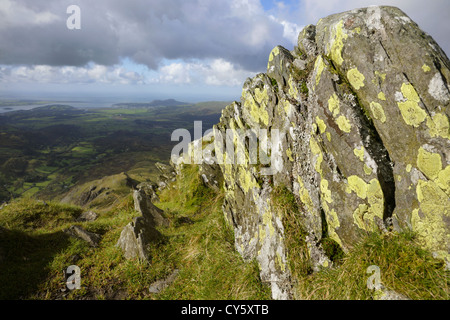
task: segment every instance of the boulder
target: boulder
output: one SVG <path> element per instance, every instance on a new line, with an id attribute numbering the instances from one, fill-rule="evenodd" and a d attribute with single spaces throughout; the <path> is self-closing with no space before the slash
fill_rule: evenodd
<path id="1" fill-rule="evenodd" d="M 79 226 L 75 225 L 73 225 L 68 229 L 64 231 L 71 236 L 81 239 L 89 243 L 90 246 L 94 247 L 98 247 L 99 243 L 101 239 L 101 235 L 91 232 L 88 231 Z"/>
<path id="2" fill-rule="evenodd" d="M 142 214 L 143 218 L 148 221 L 149 225 L 156 226 L 165 226 L 165 227 L 169 226 L 169 220 L 164 217 L 164 212 L 153 204 L 150 197 L 148 196 L 143 188 L 133 190 L 133 194 L 134 204 L 135 210 Z"/>
<path id="3" fill-rule="evenodd" d="M 93 211 L 84 211 L 76 220 L 81 222 L 86 221 L 93 221 L 97 219 L 98 215 Z"/>
<path id="4" fill-rule="evenodd" d="M 164 279 L 158 280 L 151 284 L 149 288 L 149 292 L 152 293 L 159 293 L 175 281 L 179 273 L 179 269 L 175 269 L 169 276 Z"/>
<path id="5" fill-rule="evenodd" d="M 162 234 L 158 231 L 156 227 L 165 227 L 169 226 L 169 220 L 164 217 L 164 212 L 153 204 L 149 196 L 145 192 L 142 187 L 133 191 L 133 195 L 135 210 L 139 212 L 141 216 L 134 218 L 122 231 L 119 239 L 116 245 L 122 249 L 126 259 L 132 259 L 136 258 L 145 260 L 149 260 L 150 258 L 148 247 L 151 243 L 159 241 L 162 237 Z"/>
<path id="6" fill-rule="evenodd" d="M 137 217 L 131 222 L 125 226 L 120 235 L 120 237 L 116 245 L 122 249 L 124 253 L 124 257 L 127 259 L 131 259 L 138 258 L 143 260 L 147 260 L 150 258 L 148 250 L 148 245 L 159 240 L 162 236 L 160 232 L 151 224 L 147 220 L 142 217 Z"/>

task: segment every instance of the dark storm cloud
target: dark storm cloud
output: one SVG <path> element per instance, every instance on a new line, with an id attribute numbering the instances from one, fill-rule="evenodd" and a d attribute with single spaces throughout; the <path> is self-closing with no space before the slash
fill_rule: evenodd
<path id="1" fill-rule="evenodd" d="M 108 0 L 87 1 L 85 0 L 73 1 L 0 0 L 0 64 L 42 64 L 56 66 L 82 66 L 91 61 L 98 64 L 109 65 L 117 63 L 124 57 L 129 57 L 138 63 L 143 63 L 153 69 L 157 68 L 162 59 L 188 59 L 222 58 L 248 70 L 259 70 L 265 67 L 268 54 L 275 45 L 279 44 L 292 47 L 291 43 L 283 37 L 283 25 L 263 13 L 258 1 L 190 1 L 158 0 L 147 1 L 139 0 L 130 1 Z M 81 30 L 67 30 L 66 25 L 67 14 L 65 9 L 72 4 L 77 4 L 81 9 Z"/>

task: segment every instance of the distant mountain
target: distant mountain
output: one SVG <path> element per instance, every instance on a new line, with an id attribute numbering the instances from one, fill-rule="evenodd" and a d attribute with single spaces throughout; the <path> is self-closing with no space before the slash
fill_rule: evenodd
<path id="1" fill-rule="evenodd" d="M 190 104 L 186 102 L 182 102 L 172 99 L 168 99 L 166 100 L 153 100 L 152 102 L 144 103 L 118 103 L 113 105 L 113 107 L 132 108 L 158 107 L 162 106 L 166 107 L 175 106 L 188 105 Z"/>

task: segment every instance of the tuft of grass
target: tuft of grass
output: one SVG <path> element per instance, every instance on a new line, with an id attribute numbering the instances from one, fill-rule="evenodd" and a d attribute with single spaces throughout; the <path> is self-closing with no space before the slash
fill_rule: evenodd
<path id="1" fill-rule="evenodd" d="M 336 268 L 323 270 L 300 279 L 299 284 L 299 291 L 303 299 L 336 300 L 365 300 L 374 298 L 374 292 L 367 288 L 367 280 L 371 274 L 366 274 L 368 266 L 375 265 L 380 268 L 381 283 L 387 288 L 395 291 L 415 300 L 446 300 L 450 299 L 449 292 L 450 272 L 445 270 L 444 263 L 440 260 L 435 259 L 430 253 L 420 248 L 415 241 L 414 235 L 410 232 L 406 232 L 384 235 L 373 233 L 369 234 L 356 245 L 342 260 L 342 264 Z"/>
<path id="2" fill-rule="evenodd" d="M 312 272 L 312 268 L 309 259 L 307 244 L 305 239 L 307 234 L 303 226 L 303 222 L 300 215 L 300 210 L 293 194 L 286 186 L 276 186 L 273 191 L 271 200 L 275 210 L 282 216 L 283 225 L 285 229 L 285 237 L 284 241 L 287 249 L 287 257 L 290 269 L 294 279 L 298 279 L 306 276 Z"/>
<path id="3" fill-rule="evenodd" d="M 175 282 L 163 292 L 152 298 L 161 299 L 205 299 L 209 300 L 228 299 L 256 300 L 265 299 L 270 299 L 270 288 L 262 283 L 259 277 L 259 269 L 256 261 L 247 264 L 234 248 L 234 233 L 230 225 L 226 221 L 222 211 L 223 192 L 217 193 L 203 185 L 198 173 L 198 166 L 191 165 L 184 168 L 182 174 L 182 179 L 178 181 L 175 188 L 166 189 L 160 196 L 161 202 L 160 206 L 175 219 L 180 216 L 189 218 L 194 223 L 178 225 L 168 232 L 169 241 L 163 245 L 164 249 L 155 251 L 152 261 L 153 265 L 169 265 L 181 270 Z"/>

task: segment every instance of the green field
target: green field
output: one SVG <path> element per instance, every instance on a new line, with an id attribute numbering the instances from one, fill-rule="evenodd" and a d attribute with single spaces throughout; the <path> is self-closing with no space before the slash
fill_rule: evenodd
<path id="1" fill-rule="evenodd" d="M 203 130 L 210 128 L 213 124 L 217 123 L 222 109 L 228 102 L 207 102 L 194 105 L 148 106 L 144 104 L 121 104 L 119 108 L 88 109 L 84 110 L 65 105 L 56 105 L 41 107 L 26 111 L 19 111 L 0 114 L 0 203 L 25 195 L 32 195 L 49 199 L 59 196 L 76 184 L 123 172 L 135 172 L 142 181 L 150 179 L 156 175 L 155 162 L 167 162 L 170 157 L 170 151 L 177 142 L 172 142 L 170 138 L 172 131 L 181 127 L 192 131 L 194 121 L 203 121 Z"/>

